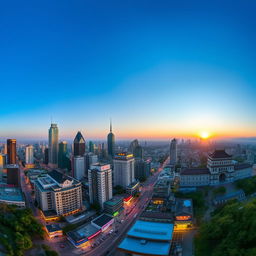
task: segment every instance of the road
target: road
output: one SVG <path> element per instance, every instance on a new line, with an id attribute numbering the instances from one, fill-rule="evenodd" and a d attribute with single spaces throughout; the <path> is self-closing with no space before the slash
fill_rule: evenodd
<path id="1" fill-rule="evenodd" d="M 112 233 L 113 235 L 104 241 L 97 247 L 85 253 L 81 253 L 81 255 L 88 255 L 92 256 L 97 255 L 97 256 L 110 255 L 115 251 L 118 245 L 124 238 L 134 222 L 138 218 L 145 208 L 148 203 L 151 199 L 154 185 L 156 182 L 160 173 L 163 169 L 169 162 L 169 157 L 166 160 L 154 175 L 150 176 L 148 179 L 143 185 L 142 191 L 140 196 L 135 204 L 129 206 L 126 212 L 129 212 L 129 207 L 133 208 L 127 216 L 124 216 L 124 222 L 114 227 L 119 231 L 116 235 Z"/>

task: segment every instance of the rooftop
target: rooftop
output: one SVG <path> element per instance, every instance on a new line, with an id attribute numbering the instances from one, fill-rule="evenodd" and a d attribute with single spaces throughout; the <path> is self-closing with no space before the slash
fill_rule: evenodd
<path id="1" fill-rule="evenodd" d="M 210 172 L 208 168 L 192 168 L 190 169 L 185 169 L 180 172 L 181 175 L 195 175 L 206 174 L 210 174 Z"/>
<path id="2" fill-rule="evenodd" d="M 22 202 L 26 200 L 24 198 L 22 192 L 20 188 L 12 187 L 0 187 L 0 200 L 9 201 L 13 201 Z"/>
<path id="3" fill-rule="evenodd" d="M 51 170 L 53 171 L 49 172 L 49 176 L 50 176 L 56 181 L 60 184 L 61 184 L 67 180 L 70 180 L 71 182 L 72 178 L 71 177 L 64 174 L 56 170 Z"/>
<path id="4" fill-rule="evenodd" d="M 247 163 L 240 163 L 242 164 L 238 164 L 234 165 L 234 169 L 237 170 L 245 169 L 248 168 L 252 168 L 252 165 Z"/>
<path id="5" fill-rule="evenodd" d="M 187 214 L 192 216 L 193 214 L 193 207 L 192 200 L 190 199 L 185 199 L 177 198 L 176 201 L 176 208 L 175 213 L 176 217 L 178 215 L 182 215 Z"/>
<path id="6" fill-rule="evenodd" d="M 123 201 L 123 197 L 113 197 L 112 199 L 105 202 L 103 203 L 106 205 L 113 206 Z"/>
<path id="7" fill-rule="evenodd" d="M 93 223 L 98 226 L 101 227 L 102 227 L 112 220 L 113 218 L 112 216 L 105 214 L 103 214 L 98 217 L 92 220 L 92 224 Z"/>
<path id="8" fill-rule="evenodd" d="M 85 239 L 89 239 L 89 237 L 93 235 L 99 231 L 101 229 L 99 229 L 95 227 L 91 224 L 89 223 L 88 225 L 88 223 L 84 225 L 73 231 L 68 232 L 67 234 L 74 242 L 78 243 L 80 240 Z"/>
<path id="9" fill-rule="evenodd" d="M 117 160 L 128 160 L 134 158 L 133 154 L 125 152 L 121 152 L 123 153 L 118 153 L 116 154 L 114 159 Z"/>
<path id="10" fill-rule="evenodd" d="M 80 131 L 76 134 L 75 140 L 74 138 L 74 143 L 85 143 L 84 137 L 83 136 Z"/>
<path id="11" fill-rule="evenodd" d="M 170 248 L 171 244 L 170 242 L 158 242 L 146 240 L 137 239 L 132 237 L 126 237 L 118 247 L 120 249 L 124 251 L 144 255 L 154 255 L 165 256 L 169 255 Z"/>
<path id="12" fill-rule="evenodd" d="M 245 194 L 243 190 L 241 189 L 227 194 L 226 195 L 222 195 L 216 196 L 214 200 L 217 201 L 227 200 L 238 197 L 242 195 L 243 196 L 245 196 Z"/>
<path id="13" fill-rule="evenodd" d="M 231 158 L 232 156 L 228 154 L 227 154 L 225 150 L 216 150 L 211 154 L 209 154 L 209 157 L 217 159 L 215 158 Z"/>
<path id="14" fill-rule="evenodd" d="M 52 232 L 61 231 L 61 228 L 59 224 L 54 224 L 50 225 L 47 225 L 45 226 L 48 232 Z"/>
<path id="15" fill-rule="evenodd" d="M 165 241 L 170 241 L 172 240 L 173 230 L 173 224 L 165 223 L 154 222 L 138 220 L 136 222 L 128 232 L 127 235 L 130 236 L 142 239 L 158 240 Z"/>

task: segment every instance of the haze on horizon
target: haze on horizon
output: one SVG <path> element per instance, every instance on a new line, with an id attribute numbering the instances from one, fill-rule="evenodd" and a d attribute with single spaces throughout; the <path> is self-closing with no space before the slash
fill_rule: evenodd
<path id="1" fill-rule="evenodd" d="M 1 110 L 0 115 L 0 138 L 47 138 L 48 130 L 52 118 L 58 124 L 61 138 L 74 138 L 77 131 L 81 130 L 86 138 L 105 138 L 109 129 L 109 118 L 113 118 L 113 131 L 118 139 L 138 138 L 151 139 L 164 139 L 174 137 L 194 137 L 203 132 L 208 132 L 213 138 L 240 137 L 256 137 L 256 105 L 255 101 L 256 89 L 255 69 L 256 65 L 255 1 L 215 1 L 211 3 L 204 1 L 80 1 L 75 2 L 65 1 L 24 2 L 16 1 L 2 3 L 0 14 L 0 57 Z"/>

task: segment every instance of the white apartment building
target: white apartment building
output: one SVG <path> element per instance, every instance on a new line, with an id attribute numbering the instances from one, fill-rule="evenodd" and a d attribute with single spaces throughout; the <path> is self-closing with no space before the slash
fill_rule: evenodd
<path id="1" fill-rule="evenodd" d="M 27 145 L 25 148 L 25 160 L 26 164 L 33 164 L 34 162 L 34 149 L 32 145 Z"/>
<path id="2" fill-rule="evenodd" d="M 74 159 L 74 175 L 73 175 L 75 179 L 80 180 L 85 177 L 85 157 L 83 156 L 75 156 Z"/>
<path id="3" fill-rule="evenodd" d="M 90 170 L 89 168 L 88 173 L 89 189 L 90 203 L 97 203 L 101 206 L 99 207 L 103 208 L 104 201 L 105 202 L 111 199 L 113 195 L 112 188 L 112 170 L 110 166 L 110 164 L 102 164 L 98 163 L 90 166 Z"/>
<path id="4" fill-rule="evenodd" d="M 117 155 L 116 153 L 114 160 L 113 159 L 114 169 L 114 186 L 120 185 L 121 186 L 125 188 L 135 181 L 134 172 L 134 166 L 135 160 L 133 156 L 133 154 L 125 153 L 118 153 Z"/>

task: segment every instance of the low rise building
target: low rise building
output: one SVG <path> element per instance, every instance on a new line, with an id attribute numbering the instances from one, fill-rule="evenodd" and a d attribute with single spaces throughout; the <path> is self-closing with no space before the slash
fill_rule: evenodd
<path id="1" fill-rule="evenodd" d="M 126 237 L 119 245 L 117 249 L 125 253 L 128 253 L 135 256 L 139 255 L 162 256 L 166 256 L 170 255 L 171 244 L 173 236 L 173 224 L 168 223 L 154 222 L 147 221 L 137 220 L 128 232 Z"/>
<path id="2" fill-rule="evenodd" d="M 133 182 L 129 185 L 126 187 L 126 193 L 133 196 L 137 193 L 139 192 L 140 187 L 140 183 L 139 181 L 135 181 Z"/>
<path id="3" fill-rule="evenodd" d="M 101 229 L 100 229 L 96 227 L 90 223 L 88 223 L 80 227 L 73 231 L 68 232 L 67 235 L 67 239 L 77 248 L 82 247 L 86 245 L 88 241 L 95 237 L 101 233 Z"/>
<path id="4" fill-rule="evenodd" d="M 175 225 L 175 229 L 185 229 L 189 228 L 193 226 L 193 204 L 192 199 L 186 199 L 176 198 L 175 213 L 174 212 L 175 219 L 174 223 Z"/>
<path id="5" fill-rule="evenodd" d="M 112 199 L 105 202 L 104 205 L 104 211 L 108 214 L 112 216 L 116 216 L 120 214 L 120 212 L 122 212 L 124 208 L 123 207 L 123 198 L 121 197 L 113 197 Z"/>
<path id="6" fill-rule="evenodd" d="M 45 226 L 45 230 L 47 234 L 49 237 L 50 238 L 59 237 L 63 236 L 63 232 L 59 224 L 53 224 L 51 225 L 47 225 Z"/>
<path id="7" fill-rule="evenodd" d="M 15 205 L 20 208 L 22 208 L 26 207 L 25 198 L 20 188 L 14 187 L 0 187 L 0 203 L 2 203 L 10 205 Z"/>
<path id="8" fill-rule="evenodd" d="M 100 215 L 100 216 L 96 218 L 91 221 L 91 224 L 97 228 L 99 228 L 102 232 L 104 231 L 114 223 L 114 218 L 111 216 L 107 214 L 104 214 Z"/>
<path id="9" fill-rule="evenodd" d="M 221 205 L 226 203 L 227 201 L 237 199 L 235 200 L 242 201 L 246 199 L 246 197 L 244 192 L 241 188 L 240 190 L 229 193 L 224 195 L 216 196 L 213 201 L 214 205 Z"/>
<path id="10" fill-rule="evenodd" d="M 233 159 L 232 161 L 232 156 L 226 153 L 225 150 L 215 150 L 214 152 L 208 155 L 207 168 L 197 168 L 187 169 L 181 170 L 180 175 L 180 186 L 185 187 L 206 186 L 210 185 L 211 186 L 218 185 L 235 181 L 240 179 L 247 178 L 252 176 L 252 165 L 248 164 L 237 164 Z"/>

